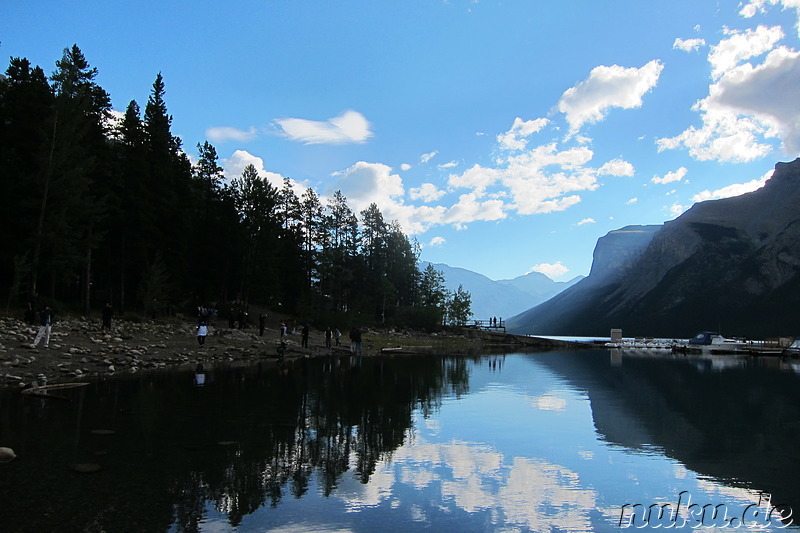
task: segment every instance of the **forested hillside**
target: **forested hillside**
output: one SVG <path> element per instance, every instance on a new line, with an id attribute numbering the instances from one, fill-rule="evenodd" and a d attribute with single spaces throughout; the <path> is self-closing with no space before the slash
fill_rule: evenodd
<path id="1" fill-rule="evenodd" d="M 441 276 L 423 276 L 418 267 L 418 246 L 404 234 L 398 224 L 386 220 L 376 205 L 354 214 L 341 192 L 323 201 L 311 187 L 299 195 L 288 177 L 281 188 L 274 187 L 249 165 L 238 178 L 225 181 L 215 148 L 205 140 L 197 143 L 199 156 L 193 165 L 175 134 L 166 102 L 166 81 L 157 74 L 143 109 L 132 100 L 119 120 L 112 116 L 111 97 L 96 81 L 97 73 L 76 45 L 66 50 L 50 76 L 24 58 L 12 58 L 0 83 L 0 201 L 5 223 L 0 228 L 0 278 L 8 309 L 19 309 L 32 295 L 87 313 L 109 300 L 119 312 L 137 312 L 153 316 L 208 305 L 248 307 L 255 304 L 312 318 L 328 313 L 346 313 L 352 321 L 422 325 L 465 321 L 469 313 L 469 294 L 444 291 Z"/>

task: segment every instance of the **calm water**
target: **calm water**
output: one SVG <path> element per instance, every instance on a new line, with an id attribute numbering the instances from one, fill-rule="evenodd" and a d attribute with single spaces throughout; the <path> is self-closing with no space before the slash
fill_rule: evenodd
<path id="1" fill-rule="evenodd" d="M 800 438 L 800 376 L 778 359 L 710 359 L 624 355 L 600 350 L 488 356 L 477 358 L 415 357 L 309 360 L 282 370 L 270 365 L 207 368 L 204 386 L 196 386 L 194 371 L 143 374 L 63 392 L 71 401 L 24 398 L 17 392 L 0 394 L 0 445 L 15 449 L 17 460 L 0 466 L 0 531 L 14 531 L 210 531 L 351 532 L 428 531 L 619 531 L 621 525 L 653 527 L 729 525 L 743 531 L 774 530 L 786 524 L 775 519 L 779 510 L 800 509 L 798 442 Z M 646 518 L 646 506 L 668 505 L 660 521 L 655 512 Z M 99 471 L 79 474 L 74 465 L 98 465 Z M 778 503 L 785 503 L 767 523 L 767 512 Z"/>

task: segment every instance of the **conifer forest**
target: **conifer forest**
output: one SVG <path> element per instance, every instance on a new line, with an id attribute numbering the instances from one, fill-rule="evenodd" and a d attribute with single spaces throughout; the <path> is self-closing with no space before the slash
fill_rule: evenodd
<path id="1" fill-rule="evenodd" d="M 301 193 L 288 177 L 279 189 L 261 177 L 251 164 L 237 177 L 226 180 L 214 145 L 200 139 L 195 162 L 189 159 L 181 140 L 174 134 L 166 100 L 167 80 L 157 73 L 143 108 L 135 100 L 128 103 L 121 118 L 113 116 L 110 96 L 96 81 L 97 73 L 77 45 L 66 49 L 50 75 L 24 58 L 11 58 L 0 83 L 0 199 L 4 223 L 0 228 L 0 276 L 7 314 L 22 309 L 33 295 L 66 311 L 89 314 L 111 301 L 116 313 L 152 317 L 191 312 L 199 305 L 244 309 L 256 308 L 321 320 L 338 315 L 340 322 L 421 327 L 463 323 L 469 318 L 470 294 L 462 289 L 446 291 L 442 274 L 430 266 L 420 271 L 418 243 L 406 236 L 397 222 L 387 221 L 375 203 L 359 213 L 353 211 L 340 191 L 323 199 L 310 187 Z"/>

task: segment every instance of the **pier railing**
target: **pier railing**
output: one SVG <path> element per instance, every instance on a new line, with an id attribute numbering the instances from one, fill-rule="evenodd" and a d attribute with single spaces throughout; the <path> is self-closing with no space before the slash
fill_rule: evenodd
<path id="1" fill-rule="evenodd" d="M 483 330 L 496 331 L 506 332 L 505 323 L 502 318 L 491 318 L 484 320 L 474 320 L 472 323 L 473 326 Z"/>

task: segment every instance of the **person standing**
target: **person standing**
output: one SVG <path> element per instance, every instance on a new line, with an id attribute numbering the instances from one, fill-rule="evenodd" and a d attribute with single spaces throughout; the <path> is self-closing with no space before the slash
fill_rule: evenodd
<path id="1" fill-rule="evenodd" d="M 200 321 L 197 330 L 197 336 L 198 342 L 200 346 L 204 346 L 205 340 L 208 333 L 208 329 L 206 324 L 204 321 Z"/>
<path id="2" fill-rule="evenodd" d="M 43 309 L 40 312 L 40 326 L 36 336 L 31 347 L 36 348 L 41 339 L 44 337 L 44 347 L 49 348 L 49 343 L 54 313 L 49 305 L 45 305 Z"/>
<path id="3" fill-rule="evenodd" d="M 332 331 L 330 327 L 327 327 L 325 333 L 325 342 L 326 348 L 330 349 L 331 347 L 332 335 Z"/>
<path id="4" fill-rule="evenodd" d="M 259 314 L 259 335 L 263 337 L 265 329 L 267 315 L 263 312 Z"/>
<path id="5" fill-rule="evenodd" d="M 308 323 L 306 322 L 303 326 L 302 331 L 302 335 L 301 346 L 303 347 L 308 348 L 308 342 L 310 327 Z"/>
<path id="6" fill-rule="evenodd" d="M 106 302 L 106 303 L 102 311 L 102 332 L 105 334 L 109 334 L 111 329 L 111 323 L 113 315 L 113 309 L 110 302 Z"/>

